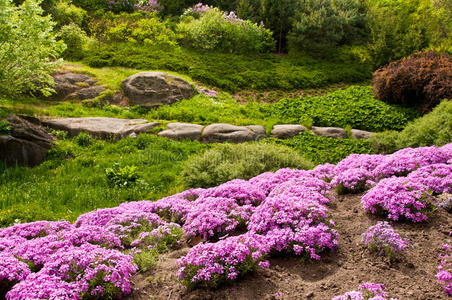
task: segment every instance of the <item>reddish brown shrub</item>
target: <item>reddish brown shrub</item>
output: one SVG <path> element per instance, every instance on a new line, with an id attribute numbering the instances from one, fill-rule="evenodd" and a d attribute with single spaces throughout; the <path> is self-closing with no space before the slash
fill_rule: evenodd
<path id="1" fill-rule="evenodd" d="M 375 72 L 372 84 L 376 98 L 391 103 L 419 108 L 421 114 L 427 113 L 443 99 L 452 99 L 452 60 L 450 56 L 445 53 L 441 53 L 431 50 L 424 52 L 420 52 L 412 55 L 399 61 L 393 62 L 386 66 L 380 68 Z"/>

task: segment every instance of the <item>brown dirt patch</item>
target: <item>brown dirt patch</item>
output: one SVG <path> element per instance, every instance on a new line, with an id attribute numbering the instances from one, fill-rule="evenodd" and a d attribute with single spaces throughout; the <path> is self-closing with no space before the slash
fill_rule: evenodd
<path id="1" fill-rule="evenodd" d="M 392 265 L 383 257 L 379 257 L 368 252 L 361 242 L 361 234 L 378 221 L 386 219 L 368 215 L 362 209 L 360 201 L 361 195 L 337 196 L 330 206 L 330 212 L 338 227 L 340 245 L 338 251 L 324 254 L 319 262 L 302 262 L 298 257 L 286 256 L 271 259 L 271 268 L 267 270 L 260 270 L 231 286 L 226 286 L 216 291 L 208 290 L 189 291 L 176 281 L 177 258 L 182 256 L 188 251 L 188 247 L 162 256 L 159 266 L 146 273 L 136 275 L 133 281 L 136 291 L 128 298 L 133 299 L 223 299 L 330 299 L 334 296 L 357 289 L 360 284 L 368 281 L 385 284 L 388 295 L 402 299 L 444 299 L 448 298 L 436 280 L 437 267 L 439 263 L 438 256 L 442 244 L 452 240 L 448 235 L 452 230 L 452 215 L 441 209 L 435 212 L 430 221 L 422 224 L 392 223 L 396 231 L 411 240 L 413 244 L 404 259 Z"/>

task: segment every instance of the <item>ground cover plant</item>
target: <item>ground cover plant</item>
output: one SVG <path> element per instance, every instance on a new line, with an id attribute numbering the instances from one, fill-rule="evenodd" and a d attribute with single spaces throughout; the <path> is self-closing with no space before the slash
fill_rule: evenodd
<path id="1" fill-rule="evenodd" d="M 452 160 L 451 144 L 441 147 L 408 148 L 392 155 L 354 155 L 336 166 L 329 164 L 321 165 L 312 170 L 281 169 L 275 172 L 266 172 L 247 181 L 235 180 L 213 188 L 188 190 L 156 201 L 139 201 L 124 203 L 117 207 L 101 209 L 81 215 L 74 224 L 64 221 L 53 222 L 45 221 L 15 225 L 0 230 L 0 252 L 8 264 L 0 264 L 2 277 L 8 290 L 4 291 L 7 299 L 34 297 L 56 297 L 62 295 L 76 299 L 89 295 L 117 297 L 131 293 L 131 279 L 138 269 L 133 259 L 139 261 L 139 254 L 156 248 L 162 253 L 178 247 L 182 231 L 174 231 L 169 228 L 181 228 L 185 234 L 195 237 L 200 236 L 203 241 L 190 249 L 178 261 L 179 268 L 178 277 L 188 288 L 209 287 L 216 288 L 243 278 L 259 269 L 272 269 L 269 259 L 283 253 L 311 260 L 321 260 L 323 255 L 332 254 L 340 246 L 334 220 L 330 218 L 330 209 L 328 205 L 334 199 L 332 193 L 334 178 L 347 170 L 362 164 L 373 173 L 378 185 L 388 180 L 401 179 L 406 177 L 389 177 L 395 174 L 401 176 L 403 172 L 394 173 L 392 161 L 402 155 L 406 158 L 397 169 L 413 171 L 420 167 Z M 381 250 L 387 246 L 396 254 L 405 250 L 406 242 L 397 235 L 387 223 L 379 223 L 366 231 L 363 240 Z M 385 297 L 384 286 L 368 283 L 361 285 L 359 292 L 350 292 L 336 299 L 345 299 L 352 295 L 363 297 L 371 295 Z M 443 262 L 439 268 L 438 281 L 447 285 L 447 263 Z M 384 191 L 380 192 L 389 199 L 396 199 L 397 195 Z M 179 224 L 171 223 L 171 215 L 176 216 Z M 418 184 L 414 176 L 409 184 Z M 246 232 L 238 235 L 231 234 L 240 230 Z M 333 178 L 329 184 L 324 178 Z M 447 255 L 440 258 L 447 262 Z M 415 222 L 422 220 L 410 219 Z"/>

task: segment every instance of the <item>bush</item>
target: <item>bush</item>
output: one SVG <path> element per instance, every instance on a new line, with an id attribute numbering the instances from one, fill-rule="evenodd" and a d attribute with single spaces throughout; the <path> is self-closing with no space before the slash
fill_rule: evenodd
<path id="1" fill-rule="evenodd" d="M 176 39 L 176 35 L 169 27 L 167 22 L 163 22 L 154 14 L 147 13 L 145 16 L 141 13 L 129 14 L 123 13 L 118 15 L 108 14 L 101 18 L 94 19 L 89 25 L 91 34 L 93 34 L 98 40 L 111 43 L 114 42 L 129 42 L 145 44 L 149 46 L 174 46 L 177 44 Z"/>
<path id="2" fill-rule="evenodd" d="M 8 122 L 7 120 L 0 120 L 0 135 L 8 135 L 11 131 L 11 127 Z"/>
<path id="3" fill-rule="evenodd" d="M 284 99 L 273 105 L 272 110 L 273 116 L 278 117 L 289 123 L 298 123 L 303 124 L 312 120 L 314 126 L 335 126 L 344 128 L 348 126 L 354 128 L 372 131 L 379 131 L 387 129 L 403 129 L 407 122 L 411 119 L 414 114 L 411 110 L 404 109 L 392 106 L 378 100 L 374 99 L 369 87 L 352 86 L 344 90 L 339 90 L 328 94 L 324 96 L 289 99 Z"/>
<path id="4" fill-rule="evenodd" d="M 119 187 L 128 187 L 133 185 L 139 182 L 140 176 L 137 171 L 137 166 L 126 166 L 122 167 L 117 163 L 111 168 L 106 168 L 105 172 L 108 182 L 110 186 Z"/>
<path id="5" fill-rule="evenodd" d="M 255 24 L 248 20 L 239 19 L 234 12 L 228 14 L 224 13 L 218 9 L 206 6 L 198 5 L 185 12 L 181 22 L 178 24 L 178 30 L 181 35 L 181 42 L 185 45 L 192 48 L 204 50 L 213 50 L 231 53 L 261 53 L 268 52 L 274 49 L 274 43 L 271 32 L 262 25 Z"/>
<path id="6" fill-rule="evenodd" d="M 83 53 L 83 49 L 88 40 L 86 33 L 77 25 L 73 23 L 63 26 L 58 33 L 60 38 L 63 40 L 67 47 L 65 51 L 61 54 L 65 58 L 75 60 L 79 60 L 83 58 L 84 54 Z"/>
<path id="7" fill-rule="evenodd" d="M 452 99 L 452 58 L 445 53 L 441 53 L 431 50 L 424 52 L 419 52 L 401 60 L 402 61 L 393 62 L 386 66 L 379 69 L 375 72 L 372 84 L 374 91 L 375 97 L 386 102 L 413 107 L 417 107 L 422 114 L 430 111 L 443 99 Z"/>
<path id="8" fill-rule="evenodd" d="M 57 58 L 64 48 L 64 43 L 56 41 L 53 31 L 54 23 L 51 21 L 50 16 L 42 17 L 43 11 L 39 5 L 40 0 L 27 0 L 20 6 L 16 8 L 9 0 L 0 0 L 0 14 L 1 18 L 0 27 L 0 58 L 0 94 L 16 95 L 21 93 L 39 91 L 48 96 L 52 90 L 52 87 L 54 83 L 51 74 L 61 63 Z"/>
<path id="9" fill-rule="evenodd" d="M 434 145 L 441 146 L 451 142 L 452 140 L 452 101 L 444 101 L 433 109 L 433 111 L 414 121 L 408 124 L 404 130 L 400 132 L 391 131 L 387 131 L 373 135 L 371 139 L 375 151 L 383 153 L 390 153 L 402 148 L 428 146 Z"/>
<path id="10" fill-rule="evenodd" d="M 303 50 L 313 54 L 325 53 L 330 48 L 358 41 L 364 41 L 365 31 L 365 15 L 362 1 L 341 0 L 335 1 L 330 0 L 326 1 L 322 0 L 305 0 L 301 2 L 295 14 L 294 21 L 289 37 L 290 50 Z"/>
<path id="11" fill-rule="evenodd" d="M 249 179 L 257 175 L 267 171 L 275 171 L 279 169 L 287 167 L 301 169 L 308 169 L 313 166 L 311 162 L 301 156 L 293 150 L 287 147 L 279 145 L 261 144 L 252 143 L 250 144 L 222 144 L 215 147 L 202 153 L 189 158 L 182 173 L 182 178 L 183 182 L 186 187 L 211 187 L 236 178 L 245 179 Z"/>
<path id="12" fill-rule="evenodd" d="M 83 132 L 81 133 L 72 140 L 78 145 L 82 147 L 86 147 L 91 145 L 94 141 L 94 137 L 93 139 L 88 133 Z"/>
<path id="13" fill-rule="evenodd" d="M 371 143 L 367 140 L 347 139 L 340 139 L 317 136 L 308 132 L 304 132 L 292 139 L 281 140 L 270 138 L 265 141 L 285 145 L 293 148 L 310 160 L 315 164 L 333 163 L 337 163 L 346 157 L 353 153 L 360 154 L 372 154 L 373 152 Z"/>
<path id="14" fill-rule="evenodd" d="M 83 9 L 74 5 L 61 1 L 54 6 L 50 12 L 56 24 L 55 28 L 58 29 L 65 25 L 69 25 L 69 24 L 73 23 L 77 25 L 81 28 L 86 28 L 88 19 L 88 13 Z"/>

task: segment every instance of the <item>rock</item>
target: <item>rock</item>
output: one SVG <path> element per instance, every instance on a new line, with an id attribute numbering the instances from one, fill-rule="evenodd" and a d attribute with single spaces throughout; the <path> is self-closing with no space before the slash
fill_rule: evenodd
<path id="1" fill-rule="evenodd" d="M 190 98 L 196 94 L 196 90 L 186 81 L 178 77 L 162 72 L 140 72 L 125 79 L 122 83 L 122 89 L 124 94 L 129 100 L 132 105 L 139 105 L 149 107 L 170 104 L 181 100 Z"/>
<path id="2" fill-rule="evenodd" d="M 38 165 L 46 159 L 48 150 L 52 147 L 55 138 L 41 126 L 40 122 L 37 118 L 22 116 L 16 116 L 12 115 L 7 117 L 8 122 L 11 127 L 11 131 L 10 135 L 6 135 L 0 136 L 0 160 L 5 162 L 9 166 L 15 166 L 15 164 L 32 167 Z"/>
<path id="3" fill-rule="evenodd" d="M 75 99 L 79 100 L 92 99 L 98 96 L 102 92 L 106 90 L 103 86 L 95 85 L 97 81 L 86 74 L 82 74 L 74 73 L 67 71 L 62 71 L 54 75 L 53 76 L 56 84 L 55 89 L 56 93 L 50 96 L 50 99 L 57 100 L 62 100 Z"/>
<path id="4" fill-rule="evenodd" d="M 72 84 L 81 83 L 79 82 L 84 82 L 91 79 L 89 75 L 69 72 L 64 72 L 62 73 L 56 73 L 58 74 L 54 75 L 54 79 L 57 84 L 61 82 L 66 82 Z"/>
<path id="5" fill-rule="evenodd" d="M 190 139 L 191 140 L 200 140 L 202 130 L 204 126 L 196 124 L 184 123 L 170 123 L 166 125 L 166 130 L 159 132 L 158 136 L 164 137 L 176 140 Z"/>
<path id="6" fill-rule="evenodd" d="M 101 86 L 90 86 L 92 87 L 84 88 L 80 89 L 80 90 L 73 94 L 75 99 L 81 100 L 90 99 L 96 98 L 98 96 L 107 89 Z"/>
<path id="7" fill-rule="evenodd" d="M 334 138 L 347 138 L 347 134 L 346 130 L 341 128 L 335 127 L 312 127 L 311 131 L 315 134 L 319 136 L 329 137 Z"/>
<path id="8" fill-rule="evenodd" d="M 82 132 L 86 132 L 95 138 L 106 139 L 112 139 L 116 140 L 130 136 L 133 133 L 137 134 L 140 133 L 144 133 L 161 124 L 157 122 L 149 122 L 144 119 L 124 119 L 100 117 L 85 117 L 83 118 L 62 118 L 42 120 L 43 124 L 51 128 L 58 130 L 63 130 L 68 132 L 70 136 L 75 136 Z"/>
<path id="9" fill-rule="evenodd" d="M 220 124 L 212 124 L 205 127 L 202 133 L 202 141 L 207 143 L 222 142 L 228 142 L 237 143 L 258 140 L 258 134 L 252 130 L 244 126 L 238 126 L 227 124 L 218 123 Z"/>
<path id="10" fill-rule="evenodd" d="M 258 125 L 247 125 L 249 126 L 245 126 L 250 129 L 257 134 L 257 140 L 261 140 L 262 139 L 267 138 L 266 130 L 264 126 Z"/>
<path id="11" fill-rule="evenodd" d="M 303 126 L 296 124 L 285 124 L 281 125 L 275 125 L 272 130 L 271 133 L 271 137 L 282 139 L 287 139 L 292 138 L 296 136 L 300 133 L 307 130 L 307 128 Z"/>
<path id="12" fill-rule="evenodd" d="M 369 139 L 370 137 L 373 133 L 368 131 L 361 130 L 355 129 L 351 129 L 351 134 L 352 138 L 359 139 Z"/>

